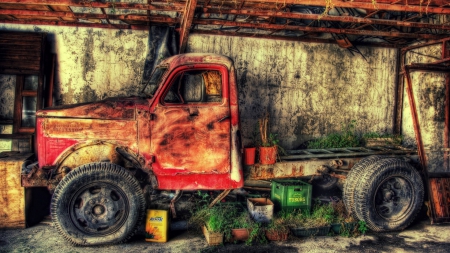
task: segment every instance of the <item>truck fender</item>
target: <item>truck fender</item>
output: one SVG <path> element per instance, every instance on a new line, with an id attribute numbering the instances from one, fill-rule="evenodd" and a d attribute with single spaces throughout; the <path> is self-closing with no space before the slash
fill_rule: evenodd
<path id="1" fill-rule="evenodd" d="M 87 142 L 79 143 L 71 147 L 70 147 L 57 158 L 54 164 L 56 165 L 58 171 L 64 168 L 68 168 L 72 170 L 79 166 L 86 164 L 97 162 L 108 162 L 123 166 L 125 162 L 124 158 L 116 152 L 116 148 L 118 145 L 114 143 L 98 141 L 89 141 Z"/>

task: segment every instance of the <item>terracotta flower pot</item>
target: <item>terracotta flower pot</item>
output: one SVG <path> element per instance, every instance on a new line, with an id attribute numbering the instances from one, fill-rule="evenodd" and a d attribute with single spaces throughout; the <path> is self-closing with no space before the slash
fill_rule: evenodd
<path id="1" fill-rule="evenodd" d="M 246 241 L 249 237 L 250 233 L 248 229 L 246 228 L 240 228 L 236 229 L 231 229 L 231 235 L 230 242 L 241 241 Z"/>
<path id="2" fill-rule="evenodd" d="M 273 147 L 260 147 L 259 149 L 260 159 L 260 164 L 266 164 L 264 165 L 273 164 L 276 162 L 277 151 L 277 147 L 275 146 L 271 146 Z"/>
<path id="3" fill-rule="evenodd" d="M 286 241 L 288 237 L 289 231 L 285 232 L 283 232 L 272 230 L 267 230 L 266 229 L 265 234 L 268 240 L 273 241 Z"/>

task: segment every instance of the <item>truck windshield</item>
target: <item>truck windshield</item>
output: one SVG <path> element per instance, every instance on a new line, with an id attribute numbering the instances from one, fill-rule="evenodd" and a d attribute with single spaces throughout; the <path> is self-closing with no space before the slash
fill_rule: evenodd
<path id="1" fill-rule="evenodd" d="M 158 84 L 160 83 L 162 77 L 167 70 L 167 67 L 165 66 L 158 66 L 153 72 L 148 82 L 145 86 L 143 90 L 143 94 L 147 95 L 145 96 L 153 97 L 158 88 Z"/>

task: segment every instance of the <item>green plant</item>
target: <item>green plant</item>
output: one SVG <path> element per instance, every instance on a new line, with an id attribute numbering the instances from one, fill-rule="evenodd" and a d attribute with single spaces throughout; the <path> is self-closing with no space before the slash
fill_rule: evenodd
<path id="1" fill-rule="evenodd" d="M 321 205 L 323 204 L 315 204 L 311 213 L 306 210 L 302 211 L 300 210 L 291 214 L 286 217 L 291 227 L 298 227 L 311 228 L 327 226 L 331 224 L 335 218 L 334 215 L 334 210 L 331 204 Z"/>
<path id="2" fill-rule="evenodd" d="M 356 126 L 357 124 L 355 120 L 352 121 L 346 125 L 342 123 L 341 132 L 329 134 L 322 138 L 315 140 L 311 141 L 306 145 L 310 149 L 332 148 L 355 147 L 360 146 L 361 142 L 361 138 L 355 133 Z"/>
<path id="3" fill-rule="evenodd" d="M 281 212 L 275 216 L 269 223 L 266 228 L 266 232 L 278 235 L 288 234 L 289 232 L 289 219 L 288 219 L 286 214 L 282 212 Z"/>
<path id="4" fill-rule="evenodd" d="M 403 139 L 402 135 L 388 134 L 384 133 L 371 132 L 363 134 L 362 138 L 367 142 L 368 139 L 385 139 L 385 144 L 390 144 L 399 145 L 401 144 Z"/>
<path id="5" fill-rule="evenodd" d="M 249 236 L 248 240 L 246 240 L 245 244 L 248 245 L 252 245 L 254 242 L 259 243 L 266 243 L 267 241 L 264 235 L 263 230 L 264 232 L 264 228 L 263 224 L 256 222 L 254 222 L 249 230 Z"/>
<path id="6" fill-rule="evenodd" d="M 191 212 L 191 216 L 188 223 L 192 226 L 199 228 L 204 225 L 211 232 L 224 232 L 227 227 L 227 224 L 236 212 L 233 206 L 229 205 L 216 205 L 212 207 L 208 207 L 211 198 L 208 194 L 198 191 L 197 195 L 201 198 L 197 200 L 196 206 Z"/>
<path id="7" fill-rule="evenodd" d="M 364 236 L 365 234 L 368 229 L 366 222 L 362 220 L 361 219 L 358 223 L 358 228 L 359 232 L 361 232 Z"/>

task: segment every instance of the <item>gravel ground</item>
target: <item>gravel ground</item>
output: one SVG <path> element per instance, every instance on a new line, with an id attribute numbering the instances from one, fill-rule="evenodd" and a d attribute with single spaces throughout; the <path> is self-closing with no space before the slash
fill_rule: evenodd
<path id="1" fill-rule="evenodd" d="M 290 236 L 288 242 L 273 242 L 262 245 L 247 246 L 243 243 L 237 244 L 226 244 L 222 246 L 211 247 L 207 245 L 206 241 L 201 233 L 193 231 L 177 231 L 171 234 L 168 243 L 155 243 L 145 242 L 143 235 L 137 235 L 125 244 L 93 247 L 74 247 L 66 242 L 49 223 L 44 222 L 27 229 L 0 229 L 0 252 L 81 252 L 100 252 L 104 253 L 121 252 L 171 252 L 175 253 L 196 252 L 298 252 L 425 252 L 450 252 L 450 225 L 431 225 L 427 217 L 422 217 L 405 231 L 385 233 L 372 233 L 354 238 L 349 238 L 337 236 L 332 236 L 301 238 Z"/>

